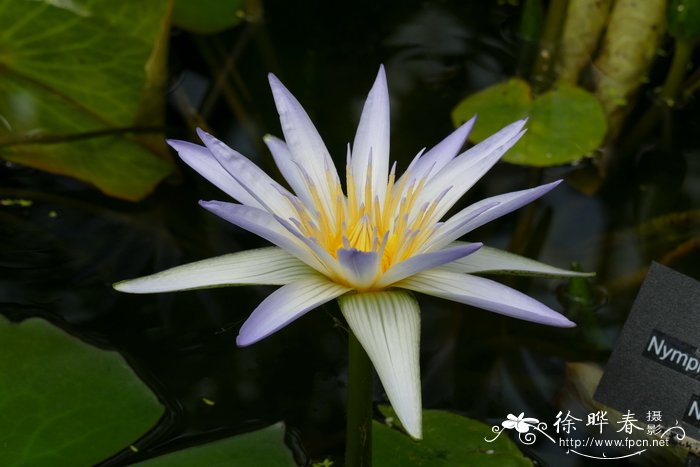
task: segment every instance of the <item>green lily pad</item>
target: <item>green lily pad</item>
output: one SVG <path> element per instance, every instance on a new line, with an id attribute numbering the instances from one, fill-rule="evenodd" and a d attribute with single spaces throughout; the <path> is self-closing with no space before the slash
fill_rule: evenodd
<path id="1" fill-rule="evenodd" d="M 471 141 L 478 143 L 509 123 L 529 115 L 528 131 L 522 138 L 504 157 L 505 161 L 518 164 L 541 167 L 559 165 L 577 161 L 588 155 L 601 144 L 607 130 L 606 119 L 600 103 L 593 95 L 573 85 L 561 83 L 553 90 L 538 96 L 533 100 L 529 85 L 524 80 L 513 79 L 503 83 L 497 84 L 466 98 L 453 110 L 452 117 L 456 126 L 475 115 L 479 115 L 474 129 L 470 137 Z"/>
<path id="2" fill-rule="evenodd" d="M 292 454 L 284 445 L 284 424 L 280 422 L 260 430 L 176 452 L 148 460 L 135 465 L 143 467 L 177 467 L 206 466 L 214 467 L 218 466 L 257 467 L 262 465 L 273 467 L 296 467 Z"/>
<path id="3" fill-rule="evenodd" d="M 377 422 L 373 426 L 373 460 L 375 465 L 386 467 L 400 466 L 433 467 L 463 466 L 476 465 L 486 467 L 532 466 L 532 462 L 523 455 L 512 441 L 506 436 L 500 436 L 493 442 L 484 441 L 494 437 L 491 427 L 471 419 L 443 411 L 427 410 L 423 412 L 423 440 L 416 441 L 392 428 Z M 394 412 L 389 408 L 382 407 L 382 411 L 396 420 Z"/>
<path id="4" fill-rule="evenodd" d="M 177 26 L 187 30 L 203 34 L 207 34 L 216 33 L 235 26 L 242 21 L 246 14 L 243 8 L 244 4 L 244 0 L 176 0 L 173 15 L 173 23 Z"/>
<path id="5" fill-rule="evenodd" d="M 515 121 L 528 116 L 532 106 L 532 94 L 529 84 L 521 79 L 514 78 L 507 81 L 491 86 L 464 99 L 456 106 L 452 113 L 453 121 L 456 127 L 477 115 L 477 121 L 469 137 L 471 141 L 480 142 L 498 130 Z"/>
<path id="6" fill-rule="evenodd" d="M 13 162 L 80 179 L 94 185 L 108 195 L 136 201 L 148 194 L 174 167 L 159 131 L 163 120 L 167 43 L 169 31 L 169 1 L 107 0 L 32 1 L 0 0 L 0 148 L 0 157 Z"/>
<path id="7" fill-rule="evenodd" d="M 143 384 L 118 353 L 98 349 L 80 341 L 41 319 L 30 319 L 19 324 L 11 323 L 0 315 L 0 340 L 3 349 L 0 356 L 0 465 L 6 467 L 17 466 L 48 467 L 68 465 L 93 465 L 128 446 L 156 423 L 163 412 L 163 408 L 148 387 Z"/>

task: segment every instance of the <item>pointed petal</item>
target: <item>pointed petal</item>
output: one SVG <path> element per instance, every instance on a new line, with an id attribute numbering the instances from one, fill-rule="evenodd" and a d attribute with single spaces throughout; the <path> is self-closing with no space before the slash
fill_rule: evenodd
<path id="1" fill-rule="evenodd" d="M 475 123 L 476 117 L 474 117 L 463 124 L 448 136 L 418 159 L 411 171 L 411 177 L 416 179 L 430 176 L 437 173 L 457 155 L 464 144 Z"/>
<path id="2" fill-rule="evenodd" d="M 361 289 L 368 287 L 375 281 L 379 273 L 380 255 L 376 252 L 366 252 L 351 248 L 347 249 L 343 248 L 337 251 L 338 262 L 342 270 L 343 275 L 353 287 Z"/>
<path id="3" fill-rule="evenodd" d="M 285 228 L 270 214 L 266 211 L 248 206 L 218 201 L 200 201 L 201 206 L 227 221 L 261 237 L 289 252 L 313 268 L 321 272 L 328 272 L 323 264 L 313 255 L 311 251 Z"/>
<path id="4" fill-rule="evenodd" d="M 392 291 L 352 294 L 343 296 L 339 300 L 341 310 L 351 329 L 367 353 L 375 368 L 391 404 L 404 427 L 411 436 L 417 439 L 422 438 L 422 421 L 419 359 L 420 317 L 418 304 L 410 294 L 403 292 Z"/>
<path id="5" fill-rule="evenodd" d="M 543 324 L 562 327 L 574 327 L 575 323 L 536 300 L 511 288 L 490 280 L 475 276 L 439 270 L 429 270 L 410 277 L 396 284 L 396 286 L 469 305 L 513 317 Z"/>
<path id="6" fill-rule="evenodd" d="M 461 154 L 446 165 L 441 171 L 431 178 L 420 195 L 418 205 L 428 202 L 442 193 L 446 187 L 452 187 L 440 202 L 440 206 L 437 210 L 438 217 L 442 217 L 503 155 L 509 149 L 517 142 L 524 133 L 522 129 L 526 121 L 521 120 L 509 125 L 480 143 Z"/>
<path id="7" fill-rule="evenodd" d="M 270 151 L 277 166 L 285 179 L 289 184 L 299 198 L 303 201 L 306 206 L 313 206 L 313 201 L 302 175 L 297 165 L 294 161 L 291 153 L 286 143 L 280 139 L 270 135 L 266 135 L 263 139 Z"/>
<path id="8" fill-rule="evenodd" d="M 261 208 L 261 204 L 245 190 L 219 163 L 209 150 L 205 147 L 187 142 L 176 140 L 168 140 L 167 142 L 178 154 L 184 162 L 213 184 L 233 198 L 243 204 Z"/>
<path id="9" fill-rule="evenodd" d="M 453 216 L 444 223 L 430 240 L 431 244 L 439 248 L 451 243 L 469 232 L 491 221 L 507 214 L 541 197 L 557 186 L 561 180 L 529 189 L 499 195 L 487 198 L 467 207 Z M 491 203 L 490 208 L 475 216 L 474 212 Z"/>
<path id="10" fill-rule="evenodd" d="M 154 274 L 113 284 L 116 290 L 129 293 L 154 293 L 223 286 L 252 284 L 283 285 L 318 273 L 311 268 L 284 250 L 274 247 L 269 247 L 219 256 L 176 267 Z"/>
<path id="11" fill-rule="evenodd" d="M 484 246 L 469 257 L 457 260 L 444 266 L 445 270 L 462 273 L 501 273 L 517 275 L 551 277 L 593 277 L 594 273 L 577 272 L 556 267 L 508 252 L 494 248 Z M 462 244 L 462 242 L 455 242 L 455 244 Z"/>
<path id="12" fill-rule="evenodd" d="M 325 272 L 333 271 L 339 274 L 341 270 L 337 260 L 321 245 L 313 238 L 307 237 L 300 233 L 292 223 L 283 219 L 278 216 L 274 216 L 274 219 L 290 233 L 294 236 L 312 252 L 313 252 L 318 260 L 326 267 Z"/>
<path id="13" fill-rule="evenodd" d="M 282 129 L 287 143 L 295 161 L 307 171 L 320 196 L 326 210 L 331 213 L 335 202 L 328 184 L 328 179 L 325 172 L 330 170 L 330 180 L 339 186 L 338 174 L 326 147 L 311 120 L 298 101 L 272 73 L 268 76 L 274 99 L 280 118 Z"/>
<path id="14" fill-rule="evenodd" d="M 369 93 L 364 106 L 352 148 L 352 171 L 354 175 L 356 187 L 355 192 L 361 196 L 364 192 L 364 185 L 367 178 L 367 169 L 371 153 L 372 160 L 372 191 L 374 195 L 379 197 L 380 201 L 384 200 L 388 177 L 390 134 L 390 111 L 389 97 L 384 67 L 381 65 L 373 86 Z"/>
<path id="15" fill-rule="evenodd" d="M 239 184 L 269 212 L 286 218 L 291 216 L 295 213 L 286 196 L 294 197 L 291 193 L 270 177 L 261 169 L 247 158 L 229 147 L 219 140 L 198 128 L 197 133 L 219 163 Z"/>
<path id="16" fill-rule="evenodd" d="M 463 258 L 473 253 L 479 249 L 482 244 L 476 243 L 472 243 L 444 249 L 428 253 L 419 254 L 397 264 L 388 269 L 378 282 L 376 287 L 386 287 L 393 283 L 425 270 L 431 269 Z"/>
<path id="17" fill-rule="evenodd" d="M 252 313 L 242 326 L 236 341 L 239 347 L 250 345 L 270 335 L 311 310 L 334 299 L 350 290 L 350 289 L 332 282 L 322 276 L 315 276 L 306 278 L 286 285 L 277 290 L 267 297 Z"/>

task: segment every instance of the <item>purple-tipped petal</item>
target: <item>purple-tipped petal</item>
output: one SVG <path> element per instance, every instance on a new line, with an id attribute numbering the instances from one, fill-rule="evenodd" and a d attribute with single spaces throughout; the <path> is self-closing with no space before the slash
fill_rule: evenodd
<path id="1" fill-rule="evenodd" d="M 284 217 L 288 217 L 294 213 L 286 196 L 295 197 L 247 158 L 229 147 L 211 135 L 198 128 L 197 133 L 219 163 L 239 184 L 269 212 Z"/>
<path id="2" fill-rule="evenodd" d="M 467 258 L 457 260 L 444 266 L 445 270 L 462 273 L 503 273 L 517 275 L 549 277 L 593 277 L 595 273 L 578 272 L 559 268 L 508 252 L 488 247 L 483 247 Z M 462 242 L 455 242 L 455 244 L 462 244 Z"/>
<path id="3" fill-rule="evenodd" d="M 321 276 L 317 276 L 300 280 L 281 287 L 266 298 L 252 313 L 242 326 L 236 341 L 238 346 L 248 346 L 270 335 L 298 318 L 307 312 L 348 292 L 349 288 L 336 284 Z"/>
<path id="4" fill-rule="evenodd" d="M 184 162 L 213 184 L 233 198 L 243 204 L 255 207 L 262 208 L 262 205 L 241 186 L 221 165 L 206 147 L 183 141 L 175 140 L 168 140 L 167 142 L 178 154 Z"/>
<path id="5" fill-rule="evenodd" d="M 351 248 L 346 249 L 344 248 L 337 251 L 338 263 L 342 269 L 343 275 L 355 288 L 364 288 L 370 286 L 376 279 L 379 273 L 379 267 L 381 256 L 376 252 L 366 252 Z"/>
<path id="6" fill-rule="evenodd" d="M 305 245 L 301 243 L 269 213 L 263 210 L 243 205 L 218 201 L 200 201 L 201 206 L 220 217 L 240 227 L 265 239 L 289 252 L 313 268 L 321 272 L 328 272 L 325 268 L 308 249 Z"/>
<path id="7" fill-rule="evenodd" d="M 483 225 L 522 207 L 546 194 L 562 182 L 559 180 L 554 182 L 529 189 L 499 195 L 484 199 L 464 209 L 447 220 L 439 229 L 430 240 L 432 246 L 442 247 L 451 243 L 471 231 Z M 489 209 L 483 210 L 483 206 L 491 205 Z M 482 210 L 479 215 L 474 216 L 474 212 Z"/>
<path id="8" fill-rule="evenodd" d="M 219 256 L 179 266 L 147 276 L 119 282 L 113 286 L 116 290 L 129 293 L 155 293 L 213 287 L 251 284 L 284 285 L 308 276 L 317 274 L 314 270 L 287 252 L 277 247 L 267 247 Z"/>
<path id="9" fill-rule="evenodd" d="M 496 282 L 479 277 L 466 274 L 460 274 L 443 270 L 429 270 L 410 277 L 396 284 L 399 287 L 481 308 L 501 314 L 525 320 L 548 325 L 562 327 L 572 327 L 576 325 L 562 315 L 536 300 L 511 288 Z"/>
<path id="10" fill-rule="evenodd" d="M 416 439 L 420 439 L 422 435 L 421 391 L 419 362 L 420 316 L 418 304 L 410 294 L 398 291 L 347 294 L 339 299 L 341 310 L 352 331 L 368 355 L 380 379 L 391 404 L 407 432 Z"/>
<path id="11" fill-rule="evenodd" d="M 303 176 L 298 166 L 294 160 L 290 151 L 286 143 L 280 139 L 270 135 L 265 135 L 264 141 L 269 149 L 278 168 L 282 174 L 294 191 L 297 196 L 301 199 L 306 206 L 313 206 L 312 198 Z"/>
<path id="12" fill-rule="evenodd" d="M 463 146 L 476 121 L 476 117 L 474 117 L 459 127 L 448 136 L 418 159 L 415 165 L 411 170 L 410 175 L 412 179 L 417 179 L 430 176 L 437 173 L 455 157 Z"/>
<path id="13" fill-rule="evenodd" d="M 364 188 L 367 178 L 367 169 L 371 153 L 372 163 L 372 188 L 374 195 L 378 196 L 380 200 L 384 200 L 388 177 L 390 136 L 390 111 L 389 96 L 384 67 L 380 66 L 379 72 L 366 100 L 362 113 L 352 148 L 352 171 L 354 175 L 356 187 L 355 191 L 360 197 L 364 192 Z"/>
<path id="14" fill-rule="evenodd" d="M 377 284 L 378 287 L 386 287 L 409 276 L 452 262 L 465 257 L 477 251 L 482 245 L 481 243 L 472 243 L 443 249 L 438 251 L 420 254 L 396 264 L 386 271 Z"/>
<path id="15" fill-rule="evenodd" d="M 326 170 L 330 171 L 330 179 L 339 186 L 339 181 L 336 169 L 326 147 L 312 122 L 299 102 L 273 74 L 269 74 L 268 76 L 274 99 L 280 117 L 280 121 L 287 145 L 296 162 L 308 172 L 311 179 L 318 191 L 325 208 L 329 211 L 335 206 L 335 201 L 332 197 L 327 181 Z"/>
<path id="16" fill-rule="evenodd" d="M 434 175 L 426 185 L 420 196 L 417 204 L 421 205 L 425 202 L 429 202 L 443 192 L 446 187 L 453 187 L 441 201 L 436 212 L 437 216 L 441 217 L 502 157 L 504 153 L 514 145 L 524 133 L 522 129 L 527 120 L 521 120 L 509 125 L 480 143 L 461 154 L 450 162 L 438 173 Z"/>

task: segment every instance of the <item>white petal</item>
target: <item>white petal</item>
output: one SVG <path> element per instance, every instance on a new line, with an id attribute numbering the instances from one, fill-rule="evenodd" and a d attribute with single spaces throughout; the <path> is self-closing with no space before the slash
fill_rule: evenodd
<path id="1" fill-rule="evenodd" d="M 509 316 L 534 322 L 561 327 L 574 327 L 575 323 L 541 303 L 524 294 L 504 285 L 490 280 L 475 276 L 434 269 L 417 274 L 397 283 L 396 287 L 403 288 L 466 304 Z"/>
<path id="2" fill-rule="evenodd" d="M 420 317 L 418 304 L 412 296 L 404 292 L 391 291 L 353 294 L 345 295 L 339 299 L 341 310 L 351 329 L 367 353 L 375 368 L 391 404 L 404 427 L 411 436 L 417 439 L 422 438 L 422 423 L 419 357 L 420 327 Z"/>
<path id="3" fill-rule="evenodd" d="M 352 148 L 352 170 L 356 185 L 355 192 L 361 197 L 364 192 L 364 188 L 367 178 L 367 169 L 371 153 L 372 163 L 372 193 L 382 201 L 384 200 L 388 176 L 390 136 L 390 112 L 389 97 L 384 67 L 381 65 L 373 86 L 369 93 L 365 103 Z"/>
<path id="4" fill-rule="evenodd" d="M 501 273 L 519 275 L 551 277 L 593 277 L 595 273 L 578 272 L 555 267 L 505 251 L 494 248 L 484 246 L 469 257 L 457 260 L 444 266 L 445 270 L 462 273 Z M 463 242 L 456 242 L 453 244 L 463 244 Z"/>
<path id="5" fill-rule="evenodd" d="M 337 172 L 327 149 L 315 127 L 301 105 L 295 98 L 274 75 L 270 74 L 268 76 L 274 99 L 280 118 L 282 128 L 286 142 L 297 164 L 307 171 L 312 182 L 318 191 L 327 212 L 332 212 L 336 201 L 332 196 L 326 173 L 329 170 L 332 183 L 339 185 L 339 180 Z"/>
<path id="6" fill-rule="evenodd" d="M 515 426 L 516 430 L 520 433 L 527 433 L 529 430 L 529 425 L 525 423 L 518 422 Z"/>
<path id="7" fill-rule="evenodd" d="M 307 237 L 300 233 L 292 223 L 283 219 L 278 216 L 274 216 L 275 220 L 294 236 L 311 251 L 323 266 L 325 268 L 318 270 L 329 276 L 338 276 L 343 277 L 343 270 L 338 261 L 320 244 L 313 237 Z"/>
<path id="8" fill-rule="evenodd" d="M 269 247 L 219 256 L 176 267 L 151 275 L 115 283 L 114 288 L 122 292 L 135 293 L 153 293 L 232 285 L 258 284 L 271 285 L 283 285 L 317 273 L 311 268 L 284 250 L 274 247 Z"/>
<path id="9" fill-rule="evenodd" d="M 461 154 L 450 162 L 426 184 L 425 188 L 420 195 L 418 205 L 428 202 L 440 195 L 448 187 L 452 187 L 440 202 L 440 207 L 436 210 L 438 217 L 442 217 L 502 156 L 505 152 L 513 146 L 524 133 L 522 129 L 526 121 L 521 120 L 509 125 L 480 143 Z"/>
<path id="10" fill-rule="evenodd" d="M 303 201 L 306 206 L 313 206 L 312 199 L 303 177 L 297 165 L 293 159 L 292 155 L 286 143 L 280 139 L 270 135 L 265 135 L 264 141 L 268 147 L 279 170 L 292 188 L 297 196 Z"/>
<path id="11" fill-rule="evenodd" d="M 221 165 L 207 148 L 202 146 L 183 141 L 175 140 L 168 140 L 167 142 L 178 154 L 184 162 L 213 184 L 233 198 L 241 203 L 251 206 L 261 208 L 260 203 L 247 192 Z"/>
<path id="12" fill-rule="evenodd" d="M 334 283 L 322 276 L 315 276 L 306 278 L 286 285 L 277 290 L 267 297 L 252 313 L 242 326 L 236 341 L 238 346 L 246 346 L 254 343 L 266 337 L 280 329 L 309 311 L 351 290 L 350 289 Z"/>
<path id="13" fill-rule="evenodd" d="M 482 246 L 478 242 L 471 244 L 466 244 L 428 253 L 419 254 L 401 262 L 388 269 L 378 282 L 376 287 L 386 287 L 393 283 L 425 270 L 434 268 L 460 259 L 472 254 Z"/>
<path id="14" fill-rule="evenodd" d="M 430 176 L 437 173 L 455 157 L 463 146 L 475 122 L 476 117 L 474 117 L 463 124 L 452 133 L 418 159 L 411 171 L 410 177 L 417 179 Z"/>
<path id="15" fill-rule="evenodd" d="M 204 143 L 224 169 L 254 198 L 269 212 L 286 218 L 293 215 L 294 211 L 287 197 L 295 197 L 247 158 L 229 147 L 219 140 L 198 128 L 197 133 Z"/>
<path id="16" fill-rule="evenodd" d="M 441 248 L 477 228 L 491 221 L 520 208 L 544 195 L 557 186 L 562 180 L 529 189 L 489 197 L 467 207 L 447 220 L 430 239 L 431 247 Z M 492 206 L 474 217 L 475 212 L 487 205 Z"/>
<path id="17" fill-rule="evenodd" d="M 379 273 L 379 268 L 381 257 L 379 253 L 375 252 L 366 252 L 351 248 L 347 249 L 343 248 L 337 250 L 338 263 L 342 269 L 342 274 L 353 287 L 361 289 L 368 287 L 375 281 Z"/>
<path id="18" fill-rule="evenodd" d="M 284 227 L 270 214 L 266 211 L 248 206 L 218 201 L 200 201 L 201 206 L 220 217 L 267 240 L 292 254 L 313 268 L 323 273 L 328 272 L 321 262 L 313 255 L 311 251 Z"/>

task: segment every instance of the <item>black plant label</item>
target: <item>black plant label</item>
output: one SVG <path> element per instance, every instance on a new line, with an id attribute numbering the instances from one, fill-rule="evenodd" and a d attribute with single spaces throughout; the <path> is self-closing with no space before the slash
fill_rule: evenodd
<path id="1" fill-rule="evenodd" d="M 689 437 L 700 440 L 700 283 L 667 267 L 653 263 L 641 288 L 607 365 L 593 399 L 624 413 L 630 411 L 638 414 L 661 413 L 661 425 L 672 426 L 679 422 Z"/>

